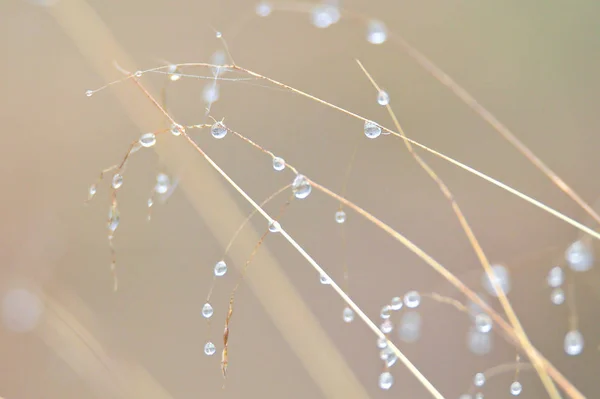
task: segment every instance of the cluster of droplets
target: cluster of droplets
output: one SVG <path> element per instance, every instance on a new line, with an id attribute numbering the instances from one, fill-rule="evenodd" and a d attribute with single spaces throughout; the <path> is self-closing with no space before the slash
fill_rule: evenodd
<path id="1" fill-rule="evenodd" d="M 547 278 L 547 283 L 552 289 L 550 297 L 553 304 L 557 305 L 561 305 L 565 300 L 565 293 L 562 287 L 565 278 L 564 274 L 564 270 L 559 266 L 554 266 L 549 272 Z"/>

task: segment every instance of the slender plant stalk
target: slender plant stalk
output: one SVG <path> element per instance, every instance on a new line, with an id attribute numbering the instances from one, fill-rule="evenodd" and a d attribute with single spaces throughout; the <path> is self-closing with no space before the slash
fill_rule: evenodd
<path id="1" fill-rule="evenodd" d="M 453 210 L 480 262 L 513 328 L 521 346 L 530 358 L 545 388 L 552 399 L 560 399 L 560 395 L 553 381 L 549 376 L 540 359 L 533 347 L 520 322 L 509 301 L 495 276 L 487 257 L 450 189 L 431 167 L 416 153 L 410 142 L 404 141 L 407 150 L 423 170 L 436 182 L 443 194 L 450 203 Z M 399 122 L 398 118 L 389 104 L 386 104 L 386 108 L 396 128 L 402 137 L 407 137 Z M 374 79 L 359 60 L 356 61 L 376 90 L 380 92 L 381 89 Z"/>

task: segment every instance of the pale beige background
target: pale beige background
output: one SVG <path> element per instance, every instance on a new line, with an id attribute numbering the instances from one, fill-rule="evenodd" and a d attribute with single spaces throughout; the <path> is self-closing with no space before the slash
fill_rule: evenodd
<path id="1" fill-rule="evenodd" d="M 229 378 L 223 392 L 218 357 L 206 358 L 201 351 L 209 333 L 199 313 L 208 289 L 212 266 L 222 255 L 222 229 L 199 216 L 200 200 L 179 189 L 165 206 L 156 207 L 153 222 L 145 222 L 145 203 L 156 173 L 164 168 L 151 150 L 135 155 L 120 193 L 122 222 L 116 238 L 121 288 L 112 294 L 105 220 L 109 202 L 105 184 L 91 206 L 83 207 L 86 191 L 101 169 L 118 161 L 132 140 L 162 121 L 152 114 L 141 127 L 110 90 L 87 99 L 83 93 L 104 83 L 98 69 L 120 76 L 103 55 L 111 52 L 95 35 L 87 14 L 81 13 L 80 48 L 60 21 L 60 14 L 26 1 L 5 0 L 0 3 L 2 166 L 1 285 L 3 299 L 15 287 L 38 291 L 45 304 L 35 331 L 24 334 L 0 330 L 0 396 L 7 398 L 190 398 L 341 397 L 343 385 L 325 393 L 310 373 L 332 359 L 315 357 L 313 369 L 305 367 L 247 284 L 241 287 L 231 328 Z M 393 45 L 371 46 L 364 40 L 364 27 L 357 22 L 343 22 L 325 31 L 310 26 L 307 14 L 277 13 L 265 19 L 254 18 L 252 1 L 88 1 L 121 49 L 140 67 L 153 67 L 163 62 L 207 61 L 220 44 L 212 29 L 222 30 L 237 63 L 391 126 L 354 59 L 359 57 L 392 98 L 392 103 L 409 135 L 516 187 L 583 221 L 584 215 L 477 116 Z M 591 203 L 599 194 L 597 151 L 600 29 L 597 23 L 600 7 L 595 1 L 481 1 L 344 2 L 345 7 L 382 18 L 460 82 Z M 339 192 L 356 141 L 360 146 L 347 188 L 349 198 L 395 227 L 479 291 L 481 271 L 446 201 L 399 144 L 385 138 L 370 142 L 362 135 L 360 122 L 292 94 L 246 84 L 225 83 L 212 114 L 299 167 L 307 175 Z M 534 344 L 591 399 L 599 395 L 598 272 L 576 276 L 578 312 L 587 347 L 581 356 L 567 359 L 562 350 L 562 338 L 567 329 L 567 308 L 551 306 L 544 276 L 578 234 L 571 228 L 523 202 L 439 160 L 425 156 L 452 188 L 491 260 L 505 263 L 511 270 L 513 289 L 510 296 Z M 372 333 L 357 321 L 348 326 L 341 321 L 342 302 L 280 237 L 269 237 L 265 244 L 357 379 L 349 384 L 366 389 L 342 396 L 425 398 L 428 394 L 400 363 L 393 368 L 396 384 L 390 392 L 379 391 L 376 381 L 381 368 Z M 346 222 L 351 295 L 376 320 L 381 305 L 410 289 L 455 295 L 454 291 L 413 255 L 353 213 Z M 454 398 L 467 389 L 475 372 L 514 358 L 514 350 L 495 336 L 493 353 L 480 359 L 466 349 L 467 320 L 443 305 L 423 304 L 424 332 L 418 344 L 400 346 L 446 397 Z M 341 279 L 344 253 L 333 217 L 337 204 L 315 191 L 306 201 L 294 203 L 283 218 L 286 227 L 336 279 Z M 267 157 L 230 136 L 219 142 L 199 133 L 199 144 L 257 201 L 290 181 L 290 174 L 274 174 Z M 170 110 L 183 124 L 202 121 L 201 80 L 183 80 L 170 87 Z M 214 291 L 215 325 L 209 337 L 218 344 L 229 295 L 238 274 L 234 267 Z M 207 196 L 229 194 L 244 213 L 251 209 L 231 190 L 212 186 L 213 172 L 187 170 Z M 18 302 L 3 309 L 4 324 L 27 321 L 36 303 Z M 509 374 L 490 381 L 485 397 L 508 398 Z M 545 397 L 538 378 L 523 374 L 524 398 Z M 203 211 L 226 219 L 232 209 L 224 205 Z M 146 76 L 144 82 L 158 90 L 162 80 Z M 261 233 L 266 224 L 257 217 L 252 226 Z M 63 0 L 62 12 L 81 1 Z M 261 269 L 261 251 L 251 267 Z M 169 148 L 171 137 L 159 144 Z M 266 209 L 277 213 L 276 202 Z"/>

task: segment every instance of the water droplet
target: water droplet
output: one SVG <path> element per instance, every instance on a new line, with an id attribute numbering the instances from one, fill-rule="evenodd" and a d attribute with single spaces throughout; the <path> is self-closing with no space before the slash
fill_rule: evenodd
<path id="1" fill-rule="evenodd" d="M 97 191 L 97 189 L 96 184 L 92 184 L 89 188 L 88 193 L 88 200 L 90 200 L 96 195 Z"/>
<path id="2" fill-rule="evenodd" d="M 398 333 L 400 340 L 401 338 L 404 342 L 411 343 L 415 342 L 419 339 L 420 335 L 422 321 L 419 313 L 415 311 L 408 311 L 402 315 L 399 325 Z"/>
<path id="3" fill-rule="evenodd" d="M 108 228 L 113 234 L 114 232 L 118 226 L 120 221 L 120 215 L 116 205 L 112 205 L 109 210 L 108 224 Z"/>
<path id="4" fill-rule="evenodd" d="M 393 377 L 391 373 L 387 371 L 384 371 L 379 377 L 379 387 L 382 389 L 386 390 L 390 389 L 394 382 Z"/>
<path id="5" fill-rule="evenodd" d="M 121 187 L 123 183 L 123 176 L 118 173 L 117 173 L 113 176 L 112 181 L 112 187 L 115 189 L 117 189 Z"/>
<path id="6" fill-rule="evenodd" d="M 279 232 L 281 228 L 280 223 L 276 221 L 272 221 L 269 225 L 268 227 L 270 232 L 274 233 Z"/>
<path id="7" fill-rule="evenodd" d="M 216 37 L 217 38 L 222 38 L 222 32 L 218 31 L 215 33 Z"/>
<path id="8" fill-rule="evenodd" d="M 458 398 L 461 399 L 472 399 L 472 396 L 469 394 L 463 394 Z"/>
<path id="9" fill-rule="evenodd" d="M 91 90 L 87 90 L 85 94 L 86 94 L 87 97 L 90 97 L 95 93 Z"/>
<path id="10" fill-rule="evenodd" d="M 255 11 L 258 16 L 265 17 L 271 14 L 272 10 L 272 8 L 271 4 L 265 1 L 262 1 L 256 5 Z"/>
<path id="11" fill-rule="evenodd" d="M 292 184 L 292 189 L 294 194 L 297 199 L 304 199 L 310 194 L 312 189 L 311 185 L 306 177 L 300 174 L 298 174 L 295 178 Z"/>
<path id="12" fill-rule="evenodd" d="M 364 132 L 367 138 L 373 139 L 379 137 L 382 131 L 381 127 L 374 122 L 370 121 L 366 121 L 364 124 Z"/>
<path id="13" fill-rule="evenodd" d="M 206 103 L 211 104 L 215 102 L 219 99 L 219 85 L 218 85 L 214 82 L 209 82 L 204 86 L 203 93 L 203 99 Z M 218 73 L 216 72 L 212 72 L 216 74 Z"/>
<path id="14" fill-rule="evenodd" d="M 210 341 L 206 343 L 204 347 L 204 352 L 207 356 L 211 356 L 216 352 L 216 348 L 214 344 Z"/>
<path id="15" fill-rule="evenodd" d="M 135 76 L 137 77 L 141 77 L 143 73 L 141 72 L 143 71 L 139 71 L 139 70 L 135 72 Z"/>
<path id="16" fill-rule="evenodd" d="M 555 288 L 551 293 L 551 300 L 553 304 L 557 305 L 561 305 L 565 300 L 565 294 L 562 288 L 558 287 L 560 288 Z"/>
<path id="17" fill-rule="evenodd" d="M 480 313 L 475 316 L 475 325 L 477 330 L 482 333 L 487 333 L 491 331 L 492 327 L 492 320 L 490 316 L 488 314 L 484 313 Z"/>
<path id="18" fill-rule="evenodd" d="M 522 391 L 522 385 L 520 382 L 516 381 L 515 381 L 511 384 L 510 389 L 510 393 L 514 396 L 519 396 Z"/>
<path id="19" fill-rule="evenodd" d="M 383 321 L 380 327 L 381 331 L 385 334 L 389 334 L 393 329 L 393 326 L 394 328 L 392 321 L 389 319 L 387 319 Z"/>
<path id="20" fill-rule="evenodd" d="M 339 21 L 340 17 L 340 13 L 338 8 L 333 5 L 329 4 L 320 4 L 315 6 L 314 6 L 311 12 L 311 20 L 313 25 L 319 28 L 326 28 Z"/>
<path id="21" fill-rule="evenodd" d="M 213 307 L 209 304 L 211 303 L 206 303 L 203 305 L 202 312 L 202 316 L 205 318 L 210 318 L 213 314 Z"/>
<path id="22" fill-rule="evenodd" d="M 226 274 L 227 270 L 227 266 L 225 261 L 221 260 L 222 261 L 217 262 L 214 267 L 214 275 L 218 277 L 224 276 Z"/>
<path id="23" fill-rule="evenodd" d="M 378 338 L 377 341 L 377 346 L 379 349 L 383 349 L 387 347 L 388 346 L 387 341 L 385 338 Z"/>
<path id="24" fill-rule="evenodd" d="M 380 350 L 379 355 L 380 359 L 385 361 L 386 360 L 387 360 L 389 356 L 393 353 L 392 349 L 388 346 L 386 344 L 386 346 Z"/>
<path id="25" fill-rule="evenodd" d="M 225 137 L 228 131 L 227 130 L 226 126 L 220 121 L 218 121 L 211 126 L 211 133 L 213 137 L 217 139 L 221 139 Z"/>
<path id="26" fill-rule="evenodd" d="M 351 308 L 347 307 L 343 309 L 343 318 L 344 322 L 349 323 L 353 321 L 354 319 L 354 312 Z"/>
<path id="27" fill-rule="evenodd" d="M 488 354 L 491 350 L 492 346 L 492 340 L 493 334 L 479 332 L 477 329 L 473 328 L 469 330 L 467 338 L 467 345 L 470 351 L 474 354 L 479 356 Z"/>
<path id="28" fill-rule="evenodd" d="M 567 333 L 564 340 L 564 350 L 568 355 L 573 356 L 579 355 L 582 351 L 584 346 L 584 340 L 582 334 L 578 330 L 574 330 Z"/>
<path id="29" fill-rule="evenodd" d="M 386 365 L 388 368 L 391 367 L 397 362 L 398 358 L 396 354 L 392 352 L 387 358 L 385 361 Z"/>
<path id="30" fill-rule="evenodd" d="M 326 285 L 330 284 L 331 282 L 331 281 L 326 275 L 322 274 L 320 276 L 320 280 L 321 284 Z"/>
<path id="31" fill-rule="evenodd" d="M 389 319 L 391 315 L 391 307 L 390 305 L 386 305 L 384 306 L 383 306 L 380 313 L 380 317 L 383 319 Z"/>
<path id="32" fill-rule="evenodd" d="M 593 265 L 594 261 L 594 256 L 593 251 L 591 246 L 587 244 L 582 241 L 576 241 L 567 249 L 565 253 L 565 257 L 571 269 L 578 272 L 588 271 Z"/>
<path id="33" fill-rule="evenodd" d="M 170 185 L 170 181 L 169 177 L 165 174 L 160 172 L 157 176 L 157 183 L 155 186 L 154 190 L 159 194 L 164 194 L 168 192 Z"/>
<path id="34" fill-rule="evenodd" d="M 384 43 L 387 39 L 387 29 L 384 23 L 380 21 L 376 20 L 372 20 L 368 23 L 367 32 L 367 39 L 370 43 L 375 44 L 380 44 Z"/>
<path id="35" fill-rule="evenodd" d="M 474 380 L 473 381 L 475 386 L 480 387 L 482 387 L 485 383 L 486 379 L 484 374 L 482 373 L 478 373 L 474 376 Z"/>
<path id="36" fill-rule="evenodd" d="M 156 143 L 156 137 L 154 133 L 145 133 L 147 134 L 143 134 L 139 140 L 140 145 L 143 147 L 148 148 L 154 146 Z"/>
<path id="37" fill-rule="evenodd" d="M 391 309 L 395 311 L 401 309 L 403 305 L 403 302 L 401 297 L 393 297 L 390 304 Z"/>
<path id="38" fill-rule="evenodd" d="M 272 161 L 273 161 L 272 166 L 273 164 L 273 169 L 276 171 L 281 171 L 285 169 L 286 164 L 284 159 L 279 157 L 274 157 Z"/>
<path id="39" fill-rule="evenodd" d="M 152 198 L 148 198 L 147 205 L 149 208 L 152 207 L 154 202 Z"/>
<path id="40" fill-rule="evenodd" d="M 390 100 L 389 95 L 386 91 L 382 90 L 381 89 L 378 93 L 377 100 L 378 104 L 384 106 L 388 105 Z"/>
<path id="41" fill-rule="evenodd" d="M 177 65 L 173 64 L 170 64 L 168 68 L 168 72 L 169 78 L 171 81 L 175 81 L 179 80 L 182 76 L 179 70 L 178 69 Z"/>
<path id="42" fill-rule="evenodd" d="M 172 135 L 175 136 L 180 136 L 185 130 L 183 126 L 178 124 L 172 124 L 170 130 Z"/>
<path id="43" fill-rule="evenodd" d="M 338 210 L 335 214 L 335 221 L 340 224 L 344 223 L 346 219 L 346 213 L 342 210 Z"/>
<path id="44" fill-rule="evenodd" d="M 407 293 L 406 293 L 404 297 L 404 304 L 409 308 L 415 308 L 419 306 L 421 301 L 421 297 L 420 294 L 416 291 L 411 291 Z"/>
<path id="45" fill-rule="evenodd" d="M 549 286 L 555 288 L 563 284 L 564 280 L 564 272 L 561 267 L 557 266 L 552 268 L 548 274 L 547 281 Z"/>
<path id="46" fill-rule="evenodd" d="M 499 287 L 506 296 L 510 291 L 511 287 L 508 270 L 504 266 L 500 265 L 491 265 L 492 272 L 492 276 Z M 486 291 L 491 295 L 497 297 L 494 287 L 487 274 L 485 271 L 482 277 L 482 284 Z"/>

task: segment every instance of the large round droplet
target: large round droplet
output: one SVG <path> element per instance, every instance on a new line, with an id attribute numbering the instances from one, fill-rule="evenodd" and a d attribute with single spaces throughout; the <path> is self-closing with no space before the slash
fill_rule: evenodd
<path id="1" fill-rule="evenodd" d="M 374 122 L 370 121 L 366 121 L 364 124 L 364 130 L 365 136 L 371 139 L 373 139 L 379 137 L 382 131 L 381 127 L 377 124 Z"/>
<path id="2" fill-rule="evenodd" d="M 482 333 L 488 333 L 491 331 L 492 327 L 492 320 L 490 316 L 488 314 L 484 313 L 480 313 L 475 316 L 475 326 L 478 331 Z"/>
<path id="3" fill-rule="evenodd" d="M 582 241 L 576 241 L 567 249 L 565 253 L 565 257 L 571 269 L 578 272 L 588 271 L 593 265 L 594 261 L 594 256 L 593 251 L 591 245 L 586 244 Z"/>
<path id="4" fill-rule="evenodd" d="M 564 340 L 564 350 L 568 355 L 573 356 L 579 355 L 582 351 L 584 346 L 584 340 L 582 334 L 578 330 L 574 330 L 567 333 Z"/>
<path id="5" fill-rule="evenodd" d="M 335 214 L 335 221 L 339 224 L 341 224 L 345 222 L 346 218 L 346 213 L 342 210 L 338 210 Z"/>
<path id="6" fill-rule="evenodd" d="M 555 288 L 563 284 L 564 280 L 564 272 L 562 268 L 558 266 L 552 268 L 549 272 L 547 277 L 547 281 L 549 286 Z"/>
<path id="7" fill-rule="evenodd" d="M 225 137 L 227 133 L 227 129 L 225 125 L 220 121 L 218 121 L 211 126 L 211 133 L 213 137 L 217 139 L 221 139 Z"/>
<path id="8" fill-rule="evenodd" d="M 203 305 L 202 312 L 202 316 L 206 318 L 210 318 L 213 314 L 213 307 L 209 304 L 211 303 L 206 303 Z"/>
<path id="9" fill-rule="evenodd" d="M 497 284 L 501 290 L 506 296 L 510 291 L 511 287 L 508 269 L 501 265 L 491 265 L 492 273 L 492 277 Z M 484 275 L 482 277 L 482 284 L 485 289 L 489 294 L 497 297 L 494 287 L 488 275 L 484 271 Z"/>
<path id="10" fill-rule="evenodd" d="M 399 325 L 398 334 L 400 339 L 407 343 L 411 343 L 415 342 L 419 339 L 420 335 L 422 321 L 419 313 L 415 311 L 408 311 L 402 315 Z"/>
<path id="11" fill-rule="evenodd" d="M 384 43 L 387 39 L 387 29 L 384 23 L 380 21 L 376 20 L 372 20 L 368 22 L 367 31 L 367 39 L 370 43 L 375 44 L 380 44 Z"/>
<path id="12" fill-rule="evenodd" d="M 312 188 L 310 183 L 306 177 L 302 175 L 298 174 L 295 178 L 292 184 L 292 189 L 294 194 L 297 199 L 303 199 L 307 197 L 311 192 Z"/>
<path id="13" fill-rule="evenodd" d="M 154 133 L 148 133 L 144 134 L 140 137 L 139 142 L 142 147 L 148 148 L 154 146 L 156 143 L 156 137 Z"/>
<path id="14" fill-rule="evenodd" d="M 216 348 L 214 344 L 210 341 L 206 343 L 204 347 L 204 353 L 208 356 L 212 356 L 216 352 Z"/>
<path id="15" fill-rule="evenodd" d="M 378 93 L 377 100 L 378 104 L 384 106 L 388 105 L 390 100 L 389 94 L 385 91 L 384 90 L 380 90 Z"/>
<path id="16" fill-rule="evenodd" d="M 394 380 L 392 375 L 390 372 L 386 371 L 379 376 L 379 387 L 382 389 L 386 390 L 390 389 L 393 384 Z"/>
<path id="17" fill-rule="evenodd" d="M 404 304 L 409 308 L 415 308 L 419 306 L 421 301 L 421 297 L 420 294 L 416 291 L 411 291 L 407 293 L 406 293 L 404 297 Z"/>
<path id="18" fill-rule="evenodd" d="M 223 276 L 226 274 L 227 270 L 227 266 L 225 261 L 221 260 L 222 261 L 217 262 L 214 267 L 214 275 L 218 277 Z"/>
<path id="19" fill-rule="evenodd" d="M 511 384 L 510 389 L 510 393 L 514 396 L 519 396 L 522 391 L 522 385 L 520 382 L 516 381 L 515 381 Z"/>
<path id="20" fill-rule="evenodd" d="M 112 181 L 112 187 L 115 189 L 117 189 L 121 187 L 123 183 L 123 177 L 121 174 L 117 173 L 113 176 Z"/>
<path id="21" fill-rule="evenodd" d="M 477 373 L 474 377 L 474 378 L 473 382 L 475 386 L 480 387 L 482 387 L 485 383 L 486 379 L 484 374 L 482 373 Z"/>
<path id="22" fill-rule="evenodd" d="M 353 321 L 354 319 L 354 312 L 351 308 L 347 307 L 343 309 L 343 318 L 344 322 L 349 323 Z"/>
<path id="23" fill-rule="evenodd" d="M 279 157 L 274 157 L 273 160 L 273 169 L 276 171 L 281 171 L 285 169 L 286 164 L 284 159 Z"/>

